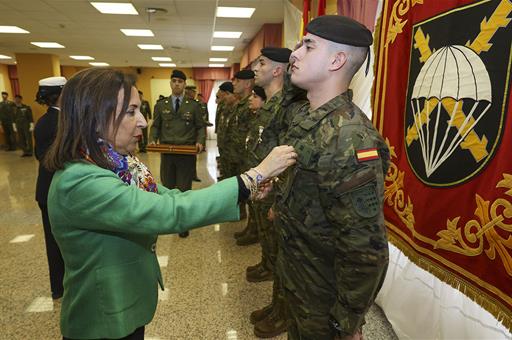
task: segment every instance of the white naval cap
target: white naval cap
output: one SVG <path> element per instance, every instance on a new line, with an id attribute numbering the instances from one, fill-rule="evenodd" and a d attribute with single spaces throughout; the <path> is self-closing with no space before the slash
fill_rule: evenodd
<path id="1" fill-rule="evenodd" d="M 57 86 L 61 87 L 65 85 L 67 80 L 65 79 L 67 78 L 63 77 L 59 76 L 60 77 L 50 77 L 39 80 L 39 86 L 45 86 L 52 87 Z"/>

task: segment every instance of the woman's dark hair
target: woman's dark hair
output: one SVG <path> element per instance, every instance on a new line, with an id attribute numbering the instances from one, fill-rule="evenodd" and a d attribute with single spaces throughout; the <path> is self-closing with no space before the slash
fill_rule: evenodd
<path id="1" fill-rule="evenodd" d="M 84 153 L 88 152 L 90 158 L 100 167 L 110 169 L 111 165 L 98 144 L 98 139 L 107 137 L 109 126 L 113 126 L 115 135 L 126 112 L 130 99 L 131 89 L 135 84 L 135 77 L 110 68 L 91 68 L 76 73 L 72 78 L 68 80 L 61 93 L 60 110 L 56 139 L 48 151 L 44 160 L 44 166 L 51 171 L 63 169 L 66 162 L 84 159 Z M 123 104 L 119 117 L 115 116 L 119 92 L 122 88 L 124 92 Z"/>

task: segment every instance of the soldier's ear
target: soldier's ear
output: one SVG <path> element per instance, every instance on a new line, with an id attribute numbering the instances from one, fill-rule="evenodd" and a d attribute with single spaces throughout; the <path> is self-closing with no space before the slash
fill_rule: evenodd
<path id="1" fill-rule="evenodd" d="M 332 58 L 329 66 L 329 70 L 332 71 L 336 71 L 340 69 L 344 66 L 347 61 L 348 57 L 346 53 L 342 51 L 338 51 L 332 55 Z"/>

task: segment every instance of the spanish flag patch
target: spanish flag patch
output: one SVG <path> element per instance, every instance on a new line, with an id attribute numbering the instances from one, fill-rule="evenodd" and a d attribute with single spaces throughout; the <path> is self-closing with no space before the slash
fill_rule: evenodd
<path id="1" fill-rule="evenodd" d="M 376 160 L 380 158 L 378 153 L 377 148 L 370 148 L 372 149 L 367 149 L 357 150 L 356 152 L 357 158 L 359 162 L 363 162 L 367 161 Z"/>

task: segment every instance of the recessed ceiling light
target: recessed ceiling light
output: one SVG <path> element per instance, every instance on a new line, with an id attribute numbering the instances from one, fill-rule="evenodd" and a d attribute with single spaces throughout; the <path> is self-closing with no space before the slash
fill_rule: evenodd
<path id="1" fill-rule="evenodd" d="M 138 36 L 149 37 L 153 37 L 154 35 L 152 31 L 148 29 L 120 29 L 121 32 L 127 36 Z"/>
<path id="2" fill-rule="evenodd" d="M 213 62 L 227 62 L 228 58 L 217 58 L 213 57 L 208 59 L 210 60 L 208 61 Z"/>
<path id="3" fill-rule="evenodd" d="M 134 15 L 138 15 L 138 13 L 134 6 L 130 3 L 120 3 L 100 2 L 90 2 L 92 6 L 93 6 L 100 12 L 104 14 L 119 14 Z"/>
<path id="4" fill-rule="evenodd" d="M 152 57 L 152 60 L 155 61 L 172 61 L 172 58 L 170 57 Z"/>
<path id="5" fill-rule="evenodd" d="M 224 67 L 224 64 L 220 64 L 212 63 L 207 66 L 211 67 Z"/>
<path id="6" fill-rule="evenodd" d="M 215 31 L 213 35 L 214 38 L 240 38 L 242 32 L 238 32 L 220 31 Z"/>
<path id="7" fill-rule="evenodd" d="M 54 42 L 32 42 L 30 43 L 41 48 L 64 48 L 66 47 L 58 43 Z"/>
<path id="8" fill-rule="evenodd" d="M 218 7 L 216 16 L 219 17 L 240 18 L 250 18 L 253 14 L 255 10 L 255 8 L 236 7 Z"/>
<path id="9" fill-rule="evenodd" d="M 25 34 L 30 33 L 30 32 L 23 29 L 19 27 L 15 26 L 0 26 L 0 33 L 21 33 Z"/>
<path id="10" fill-rule="evenodd" d="M 152 44 L 139 44 L 137 45 L 140 49 L 147 50 L 162 50 L 164 49 L 162 45 Z"/>
<path id="11" fill-rule="evenodd" d="M 104 62 L 90 62 L 89 64 L 93 66 L 98 67 L 109 66 L 109 64 Z"/>
<path id="12" fill-rule="evenodd" d="M 234 46 L 211 46 L 211 50 L 214 51 L 232 51 L 234 50 Z"/>
<path id="13" fill-rule="evenodd" d="M 75 60 L 94 60 L 94 58 L 89 56 L 82 56 L 76 55 L 78 56 L 71 56 L 69 57 Z"/>
<path id="14" fill-rule="evenodd" d="M 0 55 L 0 59 L 12 59 L 12 57 L 4 55 Z"/>
<path id="15" fill-rule="evenodd" d="M 176 67 L 176 64 L 174 63 L 159 63 L 159 66 L 162 67 Z"/>

